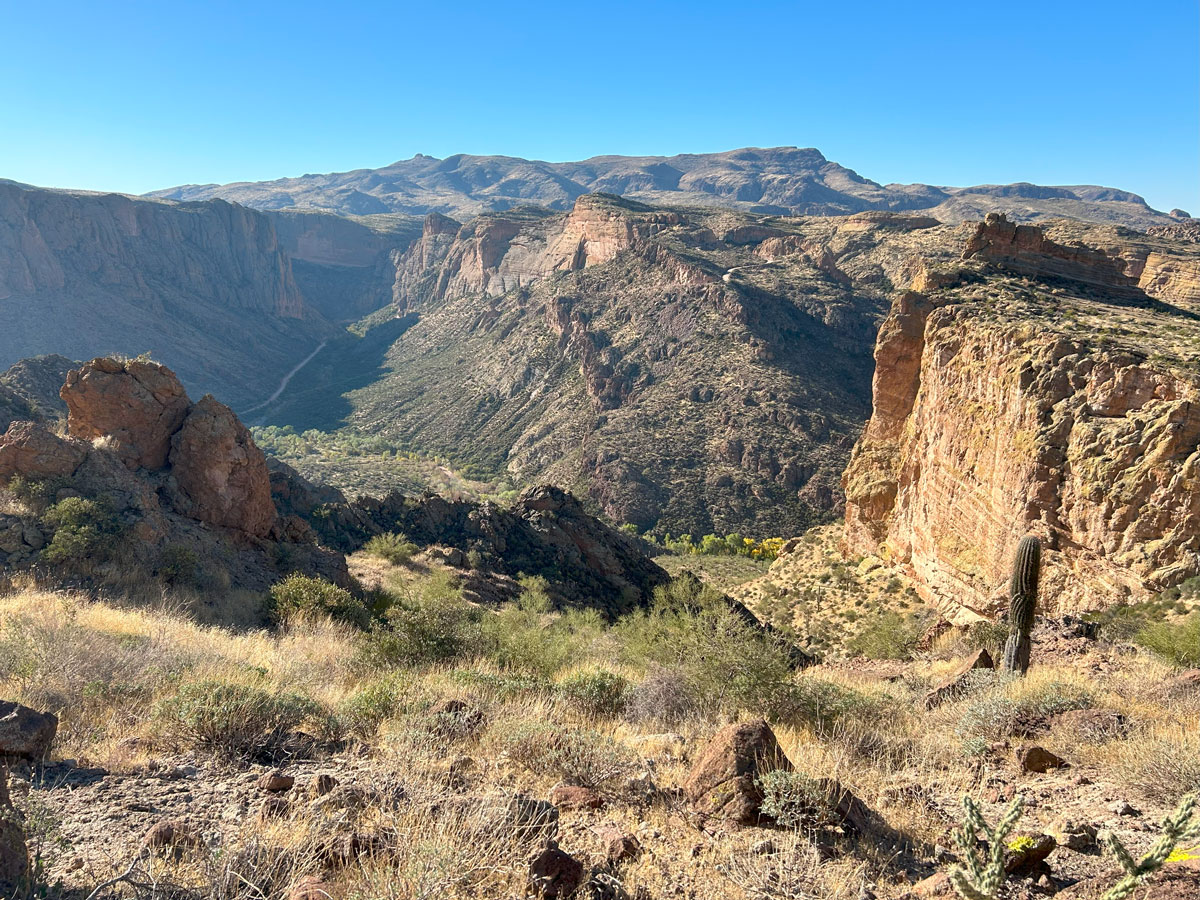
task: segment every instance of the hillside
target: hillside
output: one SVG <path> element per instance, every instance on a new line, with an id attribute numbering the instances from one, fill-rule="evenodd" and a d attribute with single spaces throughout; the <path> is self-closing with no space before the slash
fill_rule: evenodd
<path id="1" fill-rule="evenodd" d="M 170 362 L 193 392 L 215 391 L 239 405 L 266 399 L 284 373 L 333 330 L 323 316 L 305 300 L 271 220 L 261 213 L 222 201 L 180 204 L 114 195 L 46 190 L 0 180 L 0 365 L 8 366 L 25 357 L 53 353 L 79 360 L 113 352 L 133 357 L 148 351 Z"/>
<path id="2" fill-rule="evenodd" d="M 198 200 L 219 197 L 259 209 L 310 209 L 352 216 L 392 213 L 423 214 L 433 211 L 461 219 L 530 204 L 565 211 L 584 193 L 606 192 L 657 205 L 713 206 L 774 215 L 842 215 L 869 210 L 922 211 L 953 224 L 999 210 L 1020 221 L 1061 216 L 1140 227 L 1174 221 L 1167 215 L 1152 209 L 1136 194 L 1098 186 L 984 185 L 960 188 L 876 183 L 826 158 L 814 148 L 747 148 L 718 153 L 652 157 L 602 156 L 576 162 L 555 163 L 509 157 L 457 155 L 442 159 L 421 155 L 380 168 L 222 185 L 187 185 L 153 192 L 152 196 L 176 200 Z"/>

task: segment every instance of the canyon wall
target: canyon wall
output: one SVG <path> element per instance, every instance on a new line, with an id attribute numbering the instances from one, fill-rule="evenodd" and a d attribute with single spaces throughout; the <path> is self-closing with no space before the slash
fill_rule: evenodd
<path id="1" fill-rule="evenodd" d="M 990 220 L 969 239 L 963 257 L 984 267 L 963 266 L 959 286 L 897 297 L 876 341 L 872 414 L 844 477 L 846 500 L 845 546 L 851 555 L 877 555 L 911 575 L 926 599 L 961 621 L 994 614 L 1005 601 L 1009 564 L 1023 534 L 1040 534 L 1047 546 L 1041 601 L 1049 610 L 1076 611 L 1147 599 L 1156 592 L 1200 573 L 1200 381 L 1189 349 L 1175 358 L 1131 334 L 1110 336 L 1070 324 L 1096 307 L 1102 322 L 1145 321 L 1151 330 L 1177 338 L 1185 348 L 1200 338 L 1200 327 L 1180 308 L 1131 298 L 1120 261 L 1055 244 L 1039 233 L 1014 236 L 1008 223 Z M 1002 278 L 1004 272 L 1052 274 L 1057 296 L 1050 298 L 1034 286 L 1024 301 L 1017 294 L 1029 280 L 1005 283 L 1012 296 L 991 304 L 961 287 L 989 271 Z M 1104 300 L 1095 300 L 1095 288 L 1110 282 L 1115 288 Z"/>
<path id="2" fill-rule="evenodd" d="M 330 330 L 326 321 L 305 302 L 271 221 L 264 214 L 222 201 L 179 204 L 113 195 L 43 190 L 0 181 L 0 311 L 5 325 L 0 331 L 0 365 L 47 352 L 85 359 L 110 351 L 133 356 L 149 351 L 170 362 L 190 386 L 202 390 L 217 390 L 237 403 L 269 394 L 275 380 Z"/>

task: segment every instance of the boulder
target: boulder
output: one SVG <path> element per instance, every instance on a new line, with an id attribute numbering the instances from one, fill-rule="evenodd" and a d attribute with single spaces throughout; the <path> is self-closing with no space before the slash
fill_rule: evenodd
<path id="1" fill-rule="evenodd" d="M 993 660 L 986 649 L 980 649 L 977 653 L 970 657 L 950 676 L 938 684 L 924 699 L 925 710 L 931 710 L 942 703 L 960 697 L 969 690 L 971 683 L 971 673 L 977 670 L 991 670 L 995 668 Z"/>
<path id="2" fill-rule="evenodd" d="M 289 790 L 293 787 L 295 780 L 293 776 L 287 775 L 280 771 L 276 770 L 265 773 L 257 779 L 256 784 L 259 789 L 266 792 L 275 793 L 284 792 Z"/>
<path id="3" fill-rule="evenodd" d="M 31 480 L 70 477 L 86 457 L 89 448 L 85 444 L 59 437 L 42 424 L 29 421 L 19 421 L 11 424 L 6 433 L 0 436 L 0 484 L 7 484 L 16 474 Z"/>
<path id="4" fill-rule="evenodd" d="M 160 469 L 166 464 L 173 434 L 179 429 L 192 404 L 174 372 L 162 365 L 144 360 L 121 361 L 105 358 L 99 358 L 69 373 L 60 394 L 68 409 L 68 429 L 71 436 L 87 441 L 102 437 L 110 438 L 122 459 L 132 468 Z"/>
<path id="5" fill-rule="evenodd" d="M 6 778 L 0 772 L 0 895 L 7 897 L 19 896 L 18 891 L 26 887 L 30 871 L 30 863 L 23 829 L 12 805 L 8 792 Z"/>
<path id="6" fill-rule="evenodd" d="M 703 815 L 718 817 L 740 824 L 756 824 L 760 822 L 763 796 L 758 784 L 759 777 L 775 769 L 791 770 L 793 766 L 781 749 L 771 728 L 763 719 L 725 726 L 710 741 L 693 766 L 684 785 L 684 793 L 695 809 Z"/>
<path id="7" fill-rule="evenodd" d="M 529 873 L 529 881 L 533 894 L 543 900 L 556 900 L 573 896 L 582 884 L 584 876 L 584 867 L 582 863 L 560 849 L 555 841 L 550 840 L 543 851 L 531 862 Z"/>
<path id="8" fill-rule="evenodd" d="M 170 461 L 174 477 L 184 499 L 182 513 L 198 520 L 222 527 L 238 530 L 257 537 L 266 537 L 278 517 L 271 497 L 270 479 L 264 455 L 254 443 L 249 432 L 228 407 L 206 394 L 190 411 L 170 441 Z"/>
<path id="9" fill-rule="evenodd" d="M 642 850 L 641 845 L 637 837 L 616 825 L 609 824 L 597 829 L 596 833 L 604 849 L 605 857 L 609 863 L 614 864 L 636 859 L 641 856 Z"/>
<path id="10" fill-rule="evenodd" d="M 0 701 L 0 756 L 21 758 L 33 761 L 41 761 L 47 757 L 57 731 L 58 719 L 53 714 L 40 712 L 12 701 Z"/>
<path id="11" fill-rule="evenodd" d="M 1043 773 L 1051 769 L 1060 768 L 1067 766 L 1066 761 L 1042 747 L 1037 745 L 1022 745 L 1015 750 L 1016 763 L 1022 772 L 1031 773 Z"/>
<path id="12" fill-rule="evenodd" d="M 580 786 L 563 784 L 555 786 L 550 792 L 549 800 L 561 809 L 599 809 L 603 804 L 603 799 L 592 789 Z"/>
<path id="13" fill-rule="evenodd" d="M 1049 834 L 1019 833 L 1008 840 L 1005 858 L 1005 870 L 1009 875 L 1034 873 L 1039 867 L 1057 847 L 1057 840 Z"/>

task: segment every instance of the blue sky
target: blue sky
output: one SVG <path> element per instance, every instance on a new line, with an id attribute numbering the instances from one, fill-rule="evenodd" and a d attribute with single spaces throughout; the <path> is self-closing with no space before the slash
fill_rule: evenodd
<path id="1" fill-rule="evenodd" d="M 1157 208 L 1182 207 L 1200 216 L 1200 13 L 1195 0 L 1131 3 L 1007 0 L 1003 3 L 737 2 L 543 3 L 225 2 L 72 2 L 0 0 L 0 177 L 49 186 L 140 192 L 176 184 L 250 180 L 378 166 L 421 152 L 441 157 L 460 152 L 564 160 L 603 154 L 666 154 L 781 145 L 812 146 L 875 181 L 962 185 L 987 182 L 1100 183 L 1141 193 Z"/>

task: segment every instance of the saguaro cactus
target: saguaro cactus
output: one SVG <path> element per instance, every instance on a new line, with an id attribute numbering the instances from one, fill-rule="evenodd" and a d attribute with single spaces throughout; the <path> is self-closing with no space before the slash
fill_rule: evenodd
<path id="1" fill-rule="evenodd" d="M 1010 584 L 1010 633 L 1004 651 L 1002 666 L 1003 670 L 1023 674 L 1027 671 L 1030 663 L 1031 644 L 1030 635 L 1033 623 L 1041 560 L 1041 541 L 1035 536 L 1030 535 L 1022 539 L 1018 546 Z"/>

